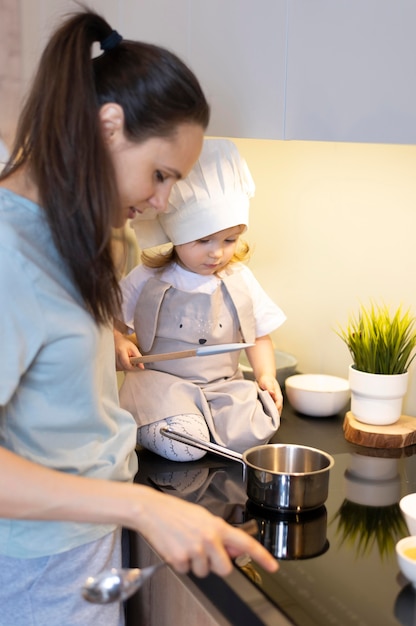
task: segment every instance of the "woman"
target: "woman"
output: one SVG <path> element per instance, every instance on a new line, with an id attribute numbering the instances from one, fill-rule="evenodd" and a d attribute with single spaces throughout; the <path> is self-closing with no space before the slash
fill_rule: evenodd
<path id="1" fill-rule="evenodd" d="M 53 35 L 44 52 L 20 121 L 11 157 L 0 177 L 0 298 L 2 305 L 0 376 L 0 464 L 0 601 L 3 624 L 123 624 L 119 606 L 96 607 L 83 601 L 79 593 L 86 576 L 120 563 L 120 526 L 139 531 L 178 572 L 227 574 L 231 567 L 230 558 L 246 551 L 271 571 L 278 565 L 260 544 L 199 507 L 183 502 L 171 506 L 171 497 L 131 482 L 137 469 L 135 450 L 136 425 L 130 414 L 118 407 L 111 322 L 120 302 L 116 273 L 111 256 L 111 228 L 121 226 L 136 213 L 164 211 L 173 182 L 187 175 L 199 155 L 209 115 L 207 103 L 195 77 L 175 56 L 157 47 L 124 41 L 98 14 L 85 11 L 70 17 Z M 93 43 L 100 42 L 103 54 L 91 60 Z"/>

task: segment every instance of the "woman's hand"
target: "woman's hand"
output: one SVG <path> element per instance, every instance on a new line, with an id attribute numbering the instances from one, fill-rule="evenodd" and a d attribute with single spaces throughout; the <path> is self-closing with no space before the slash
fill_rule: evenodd
<path id="1" fill-rule="evenodd" d="M 177 499 L 172 503 L 172 496 L 166 495 L 141 485 L 139 489 L 149 489 L 150 493 L 141 499 L 141 512 L 137 519 L 137 530 L 154 546 L 161 557 L 165 560 L 179 573 L 191 571 L 198 577 L 203 577 L 212 572 L 222 576 L 230 574 L 232 570 L 232 559 L 243 554 L 247 554 L 267 571 L 273 572 L 278 569 L 278 563 L 274 558 L 259 542 L 242 530 L 232 526 L 219 517 L 213 515 L 201 506 Z"/>

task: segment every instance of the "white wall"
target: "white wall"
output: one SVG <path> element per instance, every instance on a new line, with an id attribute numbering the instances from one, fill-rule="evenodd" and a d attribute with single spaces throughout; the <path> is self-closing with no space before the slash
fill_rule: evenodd
<path id="1" fill-rule="evenodd" d="M 238 139 L 236 143 L 247 160 L 256 183 L 256 196 L 252 201 L 250 223 L 247 239 L 255 247 L 250 265 L 264 287 L 287 314 L 288 320 L 273 336 L 276 346 L 297 356 L 300 371 L 329 373 L 346 377 L 350 358 L 347 348 L 335 332 L 338 324 L 345 324 L 350 313 L 356 313 L 361 302 L 367 305 L 371 299 L 396 307 L 401 304 L 416 314 L 416 289 L 414 285 L 416 216 L 416 146 L 263 141 Z M 404 409 L 407 414 L 416 415 L 416 382 L 411 370 L 411 383 Z"/>

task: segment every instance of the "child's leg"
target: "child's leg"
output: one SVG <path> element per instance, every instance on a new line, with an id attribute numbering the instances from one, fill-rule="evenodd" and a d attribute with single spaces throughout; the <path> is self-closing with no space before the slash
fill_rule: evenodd
<path id="1" fill-rule="evenodd" d="M 171 417 L 145 426 L 139 427 L 137 437 L 137 442 L 145 448 L 167 459 L 182 462 L 197 460 L 205 456 L 206 452 L 192 446 L 178 442 L 163 435 L 159 430 L 164 427 L 170 426 L 175 430 L 202 440 L 208 442 L 210 441 L 210 437 L 209 430 L 203 416 L 199 414 L 186 414 Z"/>

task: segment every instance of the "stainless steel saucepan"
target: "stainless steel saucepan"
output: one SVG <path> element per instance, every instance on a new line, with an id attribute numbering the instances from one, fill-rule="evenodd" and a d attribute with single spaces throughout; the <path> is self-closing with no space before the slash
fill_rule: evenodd
<path id="1" fill-rule="evenodd" d="M 256 504 L 272 509 L 291 511 L 301 511 L 314 509 L 323 505 L 327 499 L 328 493 L 330 469 L 334 466 L 334 460 L 332 456 L 322 450 L 297 444 L 269 444 L 254 446 L 241 454 L 225 447 L 180 433 L 169 427 L 160 430 L 164 435 L 170 438 L 242 463 L 246 470 L 246 487 L 248 498 Z"/>

